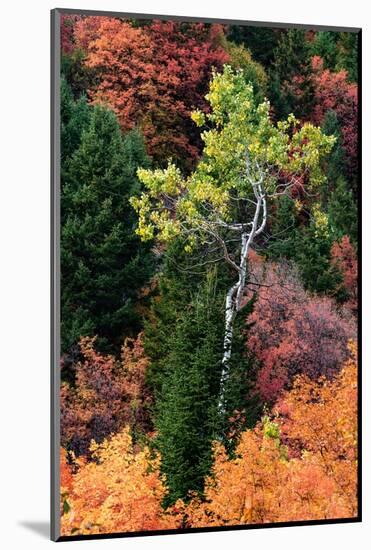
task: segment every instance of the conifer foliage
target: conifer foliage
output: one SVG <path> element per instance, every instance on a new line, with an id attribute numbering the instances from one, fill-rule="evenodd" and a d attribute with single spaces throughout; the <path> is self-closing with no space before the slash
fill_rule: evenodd
<path id="1" fill-rule="evenodd" d="M 99 335 L 98 344 L 107 350 L 119 349 L 125 335 L 135 334 L 141 324 L 133 303 L 141 287 L 146 281 L 151 271 L 151 259 L 147 248 L 141 244 L 135 234 L 136 218 L 129 204 L 129 198 L 139 192 L 140 186 L 136 176 L 136 168 L 149 165 L 140 133 L 135 130 L 123 137 L 113 111 L 101 106 L 87 108 L 81 98 L 75 103 L 70 101 L 70 118 L 66 112 L 66 134 L 64 149 L 66 158 L 62 166 L 61 212 L 62 229 L 61 233 L 62 349 L 66 353 L 81 337 Z M 62 140 L 65 134 L 62 130 Z"/>
<path id="2" fill-rule="evenodd" d="M 61 135 L 60 236 L 61 293 L 60 494 L 61 534 L 67 536 L 183 529 L 357 517 L 357 435 L 358 190 L 358 33 L 212 24 L 63 13 L 61 20 L 61 57 L 60 122 Z"/>
<path id="3" fill-rule="evenodd" d="M 177 321 L 172 335 L 169 335 L 170 352 L 166 359 L 162 385 L 159 396 L 155 425 L 159 433 L 157 443 L 162 459 L 162 470 L 167 477 L 171 500 L 175 502 L 178 498 L 187 498 L 189 492 L 202 492 L 205 475 L 210 471 L 212 457 L 211 452 L 211 443 L 218 432 L 217 402 L 221 364 L 223 320 L 223 304 L 220 294 L 215 296 L 215 281 L 211 275 L 208 283 L 198 292 Z"/>

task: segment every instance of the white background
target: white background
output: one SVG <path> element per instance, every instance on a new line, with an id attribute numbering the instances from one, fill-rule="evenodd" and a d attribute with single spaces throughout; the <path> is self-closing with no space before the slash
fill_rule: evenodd
<path id="1" fill-rule="evenodd" d="M 185 2 L 130 0 L 123 2 L 116 0 L 71 0 L 57 4 L 51 1 L 8 0 L 1 8 L 0 31 L 0 92 L 1 180 L 0 215 L 1 261 L 0 306 L 1 310 L 0 383 L 1 392 L 0 439 L 0 540 L 3 548 L 42 548 L 53 545 L 48 539 L 49 503 L 49 177 L 49 129 L 50 35 L 49 10 L 55 7 L 80 8 L 268 21 L 364 27 L 363 105 L 364 125 L 363 145 L 364 157 L 363 187 L 364 227 L 364 242 L 370 234 L 370 137 L 370 18 L 365 0 L 312 0 L 308 1 L 268 0 L 240 3 L 234 0 L 217 4 L 211 0 L 189 0 Z M 371 543 L 370 508 L 367 502 L 370 491 L 370 412 L 368 395 L 370 390 L 370 337 L 367 324 L 370 307 L 369 277 L 370 247 L 365 247 L 364 252 L 364 402 L 364 524 L 305 527 L 246 531 L 123 539 L 69 543 L 70 547 L 90 545 L 95 548 L 124 546 L 130 550 L 178 548 L 185 549 L 191 544 L 195 549 L 211 546 L 216 548 L 237 547 L 286 549 L 296 547 L 302 549 L 325 548 L 348 549 L 352 547 L 369 548 Z"/>

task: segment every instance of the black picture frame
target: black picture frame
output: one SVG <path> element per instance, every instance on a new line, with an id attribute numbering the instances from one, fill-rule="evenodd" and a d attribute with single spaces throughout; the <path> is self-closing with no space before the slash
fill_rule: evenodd
<path id="1" fill-rule="evenodd" d="M 353 523 L 362 522 L 362 350 L 362 230 L 362 55 L 362 29 L 353 27 L 323 26 L 325 25 L 283 23 L 168 15 L 160 14 L 143 14 L 124 12 L 56 8 L 51 11 L 51 240 L 51 412 L 51 513 L 51 540 L 58 542 L 81 540 L 102 539 L 202 532 L 230 531 L 300 526 Z M 358 293 L 359 297 L 358 316 L 358 337 L 359 341 L 358 352 L 358 451 L 359 455 L 358 470 L 358 513 L 356 517 L 336 519 L 310 520 L 231 526 L 192 528 L 83 535 L 60 536 L 60 481 L 59 460 L 60 438 L 60 293 L 60 76 L 61 62 L 60 23 L 62 15 L 79 15 L 168 20 L 187 22 L 194 22 L 288 29 L 298 29 L 358 33 L 358 163 L 359 167 L 358 186 Z"/>

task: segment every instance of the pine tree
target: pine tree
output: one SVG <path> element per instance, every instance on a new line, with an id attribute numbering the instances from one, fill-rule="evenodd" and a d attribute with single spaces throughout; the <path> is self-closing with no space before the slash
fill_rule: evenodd
<path id="1" fill-rule="evenodd" d="M 249 330 L 252 325 L 247 322 L 247 319 L 252 312 L 255 304 L 256 295 L 254 295 L 238 313 L 236 319 L 236 329 L 233 336 L 230 375 L 227 382 L 225 396 L 225 415 L 224 424 L 221 431 L 222 435 L 222 441 L 230 456 L 233 456 L 241 434 L 246 429 L 252 429 L 260 418 L 263 412 L 262 403 L 256 391 L 256 377 L 259 365 L 257 360 L 248 348 L 247 339 Z"/>
<path id="2" fill-rule="evenodd" d="M 66 53 L 62 52 L 61 59 L 61 73 L 70 86 L 74 99 L 77 100 L 96 84 L 97 79 L 95 70 L 87 66 L 86 61 L 86 54 L 82 48 L 74 47 L 73 51 Z"/>
<path id="3" fill-rule="evenodd" d="M 261 411 L 252 390 L 256 366 L 246 347 L 246 318 L 253 305 L 251 300 L 238 316 L 232 347 L 231 375 L 226 386 L 225 413 L 221 416 L 217 406 L 220 389 L 220 381 L 224 318 L 225 275 L 221 271 L 221 265 L 207 271 L 207 276 L 190 279 L 190 274 L 178 273 L 178 277 L 168 267 L 166 284 L 162 288 L 161 298 L 152 311 L 156 316 L 156 321 L 146 328 L 146 352 L 150 355 L 152 363 L 150 376 L 156 392 L 155 425 L 158 432 L 157 444 L 162 457 L 162 470 L 166 477 L 169 495 L 165 502 L 165 506 L 181 498 L 187 498 L 190 491 L 202 494 L 205 475 L 209 473 L 212 453 L 211 444 L 215 438 L 222 439 L 228 450 L 232 453 L 238 440 L 241 430 L 254 425 Z"/>
<path id="4" fill-rule="evenodd" d="M 343 147 L 343 142 L 341 133 L 341 129 L 337 115 L 334 110 L 329 110 L 326 114 L 322 128 L 323 132 L 329 135 L 335 135 L 337 140 L 335 146 L 328 156 L 326 170 L 328 181 L 327 189 L 322 189 L 322 204 L 328 213 L 329 219 L 329 223 L 333 239 L 338 240 L 347 234 L 351 238 L 353 243 L 356 243 L 358 231 L 357 218 L 357 207 L 351 185 L 346 179 L 345 151 Z"/>
<path id="5" fill-rule="evenodd" d="M 358 221 L 357 206 L 353 198 L 353 194 L 344 178 L 340 176 L 337 180 L 335 187 L 328 200 L 328 210 L 329 222 L 334 240 L 336 241 L 347 235 L 349 236 L 353 244 L 357 244 L 358 230 Z"/>
<path id="6" fill-rule="evenodd" d="M 283 32 L 280 36 L 277 46 L 274 51 L 274 60 L 270 72 L 270 98 L 275 110 L 275 114 L 278 119 L 283 118 L 292 113 L 299 118 L 306 119 L 311 111 L 313 100 L 313 87 L 309 45 L 306 39 L 305 31 L 295 29 L 291 29 L 286 32 Z M 293 87 L 293 82 L 295 78 L 297 81 L 295 87 Z"/>
<path id="7" fill-rule="evenodd" d="M 328 182 L 327 191 L 333 187 L 338 178 L 346 173 L 345 160 L 345 151 L 343 147 L 343 141 L 341 131 L 341 127 L 336 112 L 330 108 L 326 113 L 322 126 L 323 132 L 327 135 L 334 135 L 336 139 L 335 145 L 329 154 L 326 163 L 326 173 Z"/>
<path id="8" fill-rule="evenodd" d="M 350 32 L 341 32 L 338 43 L 337 70 L 344 69 L 348 72 L 348 78 L 350 82 L 358 82 L 358 34 Z"/>
<path id="9" fill-rule="evenodd" d="M 215 293 L 215 283 L 212 276 L 194 296 L 191 302 L 168 334 L 170 349 L 162 379 L 162 385 L 158 398 L 155 425 L 158 431 L 157 445 L 162 457 L 162 470 L 165 475 L 169 493 L 165 505 L 175 502 L 178 498 L 187 498 L 189 491 L 202 492 L 204 479 L 211 466 L 212 460 L 211 444 L 218 432 L 217 402 L 221 367 L 223 323 L 223 299 Z"/>
<path id="10" fill-rule="evenodd" d="M 295 251 L 295 260 L 299 268 L 302 279 L 306 288 L 311 291 L 336 296 L 337 290 L 342 281 L 341 273 L 331 264 L 331 248 L 333 239 L 330 233 L 318 233 L 313 221 L 308 226 L 296 232 L 295 237 L 296 244 Z"/>
<path id="11" fill-rule="evenodd" d="M 184 244 L 180 238 L 167 245 L 166 252 L 162 254 L 154 288 L 152 292 L 150 312 L 144 322 L 145 326 L 144 335 L 144 345 L 146 353 L 151 360 L 147 373 L 147 382 L 154 392 L 159 392 L 168 356 L 171 350 L 171 343 L 169 337 L 169 327 L 174 327 L 188 306 L 197 290 L 204 282 L 207 273 L 207 269 L 193 269 L 193 265 L 197 265 L 201 261 L 197 251 L 191 254 L 184 251 Z M 223 279 L 220 266 L 218 266 L 217 286 L 221 287 Z"/>
<path id="12" fill-rule="evenodd" d="M 278 259 L 283 258 L 292 259 L 295 253 L 295 239 L 296 231 L 299 226 L 299 224 L 295 210 L 295 204 L 291 197 L 283 194 L 278 200 L 276 210 L 272 219 L 272 223 L 270 229 L 270 234 L 265 251 L 265 254 L 272 259 Z"/>
<path id="13" fill-rule="evenodd" d="M 63 76 L 61 79 L 61 163 L 62 175 L 66 167 L 64 162 L 75 152 L 79 145 L 82 133 L 88 126 L 92 109 L 88 104 L 85 96 L 81 96 L 77 101 L 74 101 L 71 88 Z"/>
<path id="14" fill-rule="evenodd" d="M 100 105 L 91 108 L 88 126 L 82 132 L 78 147 L 66 161 L 62 171 L 61 210 L 61 322 L 62 352 L 67 352 L 81 337 L 98 335 L 98 349 L 105 351 L 117 351 L 125 335 L 131 335 L 140 329 L 140 319 L 134 308 L 138 291 L 147 280 L 151 269 L 151 258 L 147 246 L 143 246 L 135 234 L 136 216 L 128 202 L 128 198 L 140 190 L 136 174 L 137 166 L 148 166 L 143 141 L 136 130 L 123 137 L 114 113 Z M 79 142 L 77 136 L 67 132 L 64 140 L 68 144 Z M 85 112 L 82 98 L 71 109 L 77 113 Z M 66 125 L 76 129 L 76 121 L 72 116 Z"/>
<path id="15" fill-rule="evenodd" d="M 339 39 L 339 33 L 331 31 L 319 31 L 315 33 L 313 42 L 310 45 L 311 56 L 312 55 L 320 56 L 323 60 L 324 64 L 324 68 L 327 68 L 331 70 L 335 70 L 338 54 L 338 50 L 337 43 Z"/>
<path id="16" fill-rule="evenodd" d="M 266 69 L 270 66 L 274 59 L 273 53 L 278 43 L 279 37 L 282 32 L 280 29 L 276 29 L 261 27 L 254 27 L 238 25 L 231 25 L 228 29 L 228 38 L 237 44 L 243 44 L 251 51 L 254 60 L 262 64 Z"/>

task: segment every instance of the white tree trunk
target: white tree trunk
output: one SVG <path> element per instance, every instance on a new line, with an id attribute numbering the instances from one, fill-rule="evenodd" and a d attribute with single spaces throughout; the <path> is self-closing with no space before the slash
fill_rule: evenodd
<path id="1" fill-rule="evenodd" d="M 256 206 L 253 221 L 250 223 L 251 229 L 249 233 L 243 232 L 241 236 L 240 261 L 238 268 L 238 280 L 228 291 L 226 296 L 225 313 L 225 323 L 224 340 L 222 364 L 222 370 L 220 384 L 220 390 L 218 404 L 218 409 L 221 414 L 225 414 L 225 396 L 226 384 L 229 377 L 232 348 L 234 321 L 241 306 L 242 295 L 246 284 L 247 268 L 247 260 L 250 247 L 255 237 L 262 232 L 265 226 L 267 214 L 265 196 L 260 183 L 252 184 L 256 200 Z M 262 221 L 258 228 L 258 224 L 261 213 L 263 214 Z"/>

